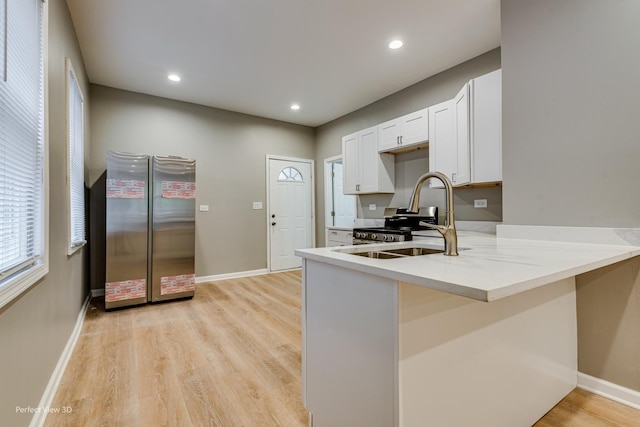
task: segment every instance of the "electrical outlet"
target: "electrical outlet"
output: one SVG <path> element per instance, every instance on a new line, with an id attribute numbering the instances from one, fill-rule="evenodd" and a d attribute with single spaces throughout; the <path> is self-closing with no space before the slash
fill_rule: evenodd
<path id="1" fill-rule="evenodd" d="M 474 208 L 487 208 L 487 199 L 477 199 L 475 200 L 474 201 Z"/>
<path id="2" fill-rule="evenodd" d="M 375 204 L 369 204 L 369 210 L 371 211 L 375 211 L 377 209 L 377 205 Z"/>
<path id="3" fill-rule="evenodd" d="M 199 211 L 202 212 L 208 212 L 209 210 L 209 205 L 199 205 Z"/>
<path id="4" fill-rule="evenodd" d="M 255 210 L 259 210 L 263 209 L 263 207 L 262 202 L 253 202 L 253 209 Z"/>

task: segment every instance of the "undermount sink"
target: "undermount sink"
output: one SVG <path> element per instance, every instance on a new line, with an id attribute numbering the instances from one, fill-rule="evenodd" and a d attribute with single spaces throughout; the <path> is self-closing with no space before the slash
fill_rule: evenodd
<path id="1" fill-rule="evenodd" d="M 378 250 L 362 251 L 357 249 L 352 252 L 345 252 L 354 255 L 379 259 L 389 259 L 400 258 L 410 256 L 418 256 L 443 253 L 445 250 L 440 249 L 421 247 L 409 247 L 405 248 L 384 250 Z"/>
<path id="2" fill-rule="evenodd" d="M 407 248 L 393 249 L 384 252 L 386 252 L 406 256 L 417 256 L 443 253 L 444 251 L 443 249 L 439 249 L 423 247 L 409 247 Z"/>

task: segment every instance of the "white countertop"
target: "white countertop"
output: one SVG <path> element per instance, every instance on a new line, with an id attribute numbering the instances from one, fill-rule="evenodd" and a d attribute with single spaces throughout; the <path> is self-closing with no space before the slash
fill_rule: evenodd
<path id="1" fill-rule="evenodd" d="M 501 238 L 492 235 L 472 232 L 458 232 L 459 257 L 452 257 L 438 254 L 388 259 L 376 259 L 344 253 L 349 250 L 377 250 L 417 246 L 432 247 L 436 244 L 442 247 L 443 240 L 428 239 L 399 243 L 389 243 L 353 246 L 296 250 L 295 254 L 301 257 L 400 281 L 406 282 L 482 301 L 492 301 L 599 268 L 640 255 L 640 246 L 624 246 Z"/>

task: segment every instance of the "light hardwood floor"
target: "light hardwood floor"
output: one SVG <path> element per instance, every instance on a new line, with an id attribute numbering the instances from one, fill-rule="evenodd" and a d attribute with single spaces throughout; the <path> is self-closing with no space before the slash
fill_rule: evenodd
<path id="1" fill-rule="evenodd" d="M 82 332 L 51 407 L 70 407 L 71 413 L 49 414 L 45 426 L 181 426 L 223 426 L 228 427 L 307 426 L 307 416 L 301 400 L 301 370 L 300 271 L 281 273 L 198 285 L 194 299 L 106 312 L 92 305 L 88 311 Z M 539 427 L 558 426 L 640 426 L 640 412 L 584 391 L 576 389 L 535 425 Z"/>

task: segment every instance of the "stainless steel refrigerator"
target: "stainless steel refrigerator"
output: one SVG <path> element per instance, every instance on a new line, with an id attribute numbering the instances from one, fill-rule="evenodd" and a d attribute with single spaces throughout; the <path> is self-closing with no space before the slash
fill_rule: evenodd
<path id="1" fill-rule="evenodd" d="M 149 184 L 149 156 L 145 155 L 111 152 L 107 153 L 106 187 L 106 200 L 105 223 L 106 231 L 105 254 L 96 253 L 105 260 L 105 308 L 109 309 L 132 305 L 144 304 L 147 300 L 148 274 Z"/>
<path id="2" fill-rule="evenodd" d="M 152 158 L 151 177 L 151 187 L 152 191 L 151 210 L 150 237 L 149 243 L 150 263 L 149 273 L 150 281 L 148 297 L 151 302 L 165 301 L 173 299 L 193 297 L 195 288 L 195 271 L 194 267 L 195 247 L 195 160 L 171 156 L 156 156 Z"/>

